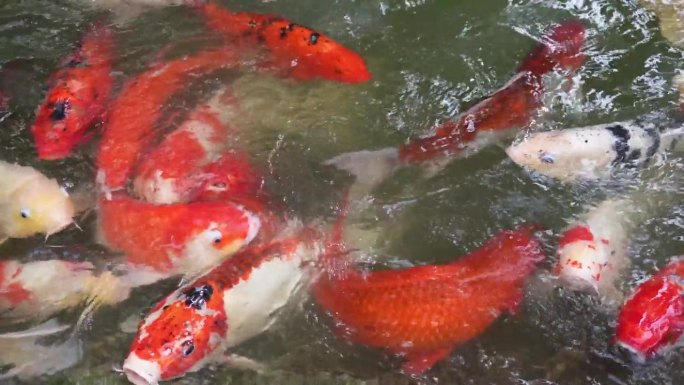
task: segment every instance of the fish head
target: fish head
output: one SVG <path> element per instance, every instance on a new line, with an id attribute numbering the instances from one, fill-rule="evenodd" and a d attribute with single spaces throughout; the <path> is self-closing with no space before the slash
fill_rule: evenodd
<path id="1" fill-rule="evenodd" d="M 565 181 L 569 181 L 580 178 L 594 179 L 607 169 L 612 159 L 610 155 L 611 152 L 606 150 L 599 141 L 592 142 L 577 130 L 560 130 L 534 133 L 520 142 L 510 145 L 505 151 L 513 162 L 526 169 L 546 176 L 556 178 Z"/>
<path id="2" fill-rule="evenodd" d="M 214 352 L 220 352 L 227 330 L 227 323 L 221 290 L 217 282 L 197 281 L 176 291 L 158 303 L 141 323 L 136 336 L 130 348 L 128 355 L 123 364 L 123 370 L 129 380 L 136 385 L 154 385 L 161 381 L 165 381 L 182 376 L 186 373 L 196 370 L 212 357 Z"/>
<path id="3" fill-rule="evenodd" d="M 74 205 L 67 192 L 51 179 L 35 178 L 25 184 L 14 192 L 11 198 L 5 203 L 2 211 L 6 213 L 1 220 L 3 224 L 3 228 L 9 236 L 20 238 L 42 233 L 50 235 L 60 231 L 72 223 L 75 212 Z"/>
<path id="4" fill-rule="evenodd" d="M 43 103 L 39 106 L 32 130 L 39 159 L 50 160 L 60 159 L 69 155 L 77 145 L 86 140 L 88 136 L 87 130 L 90 123 L 83 113 L 84 109 L 77 97 L 64 85 L 52 89 Z"/>
<path id="5" fill-rule="evenodd" d="M 632 353 L 635 359 L 642 361 L 677 343 L 682 337 L 684 330 L 684 280 L 681 276 L 671 275 L 665 275 L 655 277 L 641 284 L 632 296 L 626 301 L 619 314 L 614 342 Z"/>
<path id="6" fill-rule="evenodd" d="M 182 223 L 179 221 L 174 239 L 185 239 L 183 257 L 179 267 L 185 271 L 193 271 L 197 272 L 209 268 L 227 257 L 233 254 L 251 242 L 257 235 L 261 228 L 261 221 L 260 217 L 247 210 L 243 206 L 228 202 L 202 202 L 194 205 L 188 213 L 188 219 Z"/>
<path id="7" fill-rule="evenodd" d="M 604 252 L 602 247 L 597 244 L 591 228 L 585 224 L 579 224 L 568 229 L 564 232 L 559 241 L 559 250 L 558 248 L 559 259 L 556 269 L 556 273 L 560 280 L 575 289 L 582 290 L 597 291 L 602 267 L 596 263 L 596 261 L 605 259 L 596 254 Z"/>

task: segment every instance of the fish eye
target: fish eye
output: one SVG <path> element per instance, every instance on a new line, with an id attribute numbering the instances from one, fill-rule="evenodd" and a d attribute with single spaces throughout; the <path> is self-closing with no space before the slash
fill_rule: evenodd
<path id="1" fill-rule="evenodd" d="M 20 210 L 20 215 L 22 218 L 26 218 L 30 217 L 30 210 L 26 208 Z"/>
<path id="2" fill-rule="evenodd" d="M 182 343 L 183 350 L 182 353 L 185 358 L 194 352 L 195 347 L 192 341 L 191 340 L 187 340 Z"/>
<path id="3" fill-rule="evenodd" d="M 208 232 L 211 240 L 214 244 L 218 244 L 222 242 L 222 233 L 218 230 L 212 230 Z"/>
<path id="4" fill-rule="evenodd" d="M 554 156 L 545 152 L 540 155 L 540 159 L 542 163 L 551 164 L 555 163 L 554 162 Z"/>

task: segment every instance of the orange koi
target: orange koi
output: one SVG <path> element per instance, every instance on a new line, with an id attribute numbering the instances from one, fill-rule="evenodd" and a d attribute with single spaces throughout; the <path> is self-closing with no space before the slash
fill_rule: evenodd
<path id="1" fill-rule="evenodd" d="M 532 227 L 522 227 L 516 230 L 501 232 L 479 249 L 456 261 L 445 265 L 429 265 L 397 270 L 367 272 L 349 268 L 335 274 L 325 274 L 313 286 L 314 295 L 321 307 L 335 319 L 341 337 L 365 345 L 384 348 L 406 358 L 403 369 L 407 374 L 419 374 L 429 369 L 437 362 L 447 357 L 456 346 L 481 334 L 505 311 L 515 312 L 522 300 L 524 282 L 544 256 L 539 243 L 532 235 Z"/>
<path id="2" fill-rule="evenodd" d="M 619 313 L 616 334 L 614 342 L 632 352 L 638 360 L 643 361 L 672 347 L 681 346 L 684 342 L 684 259 L 680 258 L 672 261 L 649 279 L 638 286 L 634 293 L 625 303 Z"/>
<path id="3" fill-rule="evenodd" d="M 211 73 L 219 69 L 236 65 L 235 56 L 232 51 L 224 49 L 205 50 L 198 54 L 155 65 L 151 68 L 128 83 L 114 102 L 109 112 L 97 156 L 98 174 L 98 182 L 105 193 L 124 188 L 138 163 L 139 158 L 147 149 L 155 137 L 154 126 L 161 114 L 161 108 L 169 98 L 183 88 L 190 78 Z"/>
<path id="4" fill-rule="evenodd" d="M 31 129 L 39 159 L 61 159 L 71 154 L 75 147 L 87 141 L 93 136 L 93 132 L 88 130 L 104 118 L 113 84 L 111 62 L 114 49 L 114 40 L 111 30 L 101 25 L 97 25 L 87 32 L 77 50 L 63 60 L 62 67 L 50 78 L 50 89 L 44 101 L 38 108 L 34 124 Z"/>
<path id="5" fill-rule="evenodd" d="M 509 136 L 514 132 L 527 126 L 534 117 L 541 106 L 544 92 L 543 75 L 555 69 L 576 70 L 583 62 L 585 57 L 581 50 L 584 42 L 585 28 L 580 22 L 572 20 L 552 28 L 521 64 L 516 75 L 502 88 L 489 97 L 479 102 L 455 119 L 438 126 L 433 135 L 411 139 L 408 143 L 397 148 L 390 148 L 373 151 L 362 151 L 343 154 L 324 162 L 356 175 L 357 179 L 365 183 L 377 183 L 400 167 L 410 164 L 431 161 L 443 157 L 468 157 L 490 144 Z"/>
<path id="6" fill-rule="evenodd" d="M 294 79 L 305 80 L 318 78 L 347 83 L 357 83 L 366 82 L 371 79 L 371 75 L 362 57 L 357 53 L 319 32 L 277 16 L 244 12 L 232 12 L 212 3 L 206 3 L 196 7 L 205 19 L 209 29 L 219 32 L 231 40 L 240 39 L 239 43 L 255 47 L 264 46 L 268 51 L 270 64 L 276 69 L 284 71 Z"/>
<path id="7" fill-rule="evenodd" d="M 174 275 L 186 273 L 190 274 L 203 271 L 218 263 L 252 241 L 258 233 L 261 226 L 261 219 L 240 205 L 229 202 L 196 202 L 180 204 L 157 205 L 133 199 L 124 194 L 115 194 L 111 200 L 104 199 L 100 200 L 99 227 L 103 241 L 112 248 L 124 252 L 126 264 L 141 272 L 149 272 L 151 282 Z M 141 278 L 137 284 L 142 285 L 146 279 Z"/>

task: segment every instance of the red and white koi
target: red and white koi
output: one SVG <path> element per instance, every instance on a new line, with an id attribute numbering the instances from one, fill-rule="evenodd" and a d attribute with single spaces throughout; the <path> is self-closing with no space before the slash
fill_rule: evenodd
<path id="1" fill-rule="evenodd" d="M 640 362 L 678 346 L 684 346 L 684 259 L 678 258 L 673 260 L 650 278 L 638 286 L 632 295 L 624 304 L 618 316 L 617 327 L 614 342 L 632 352 Z"/>
<path id="2" fill-rule="evenodd" d="M 680 139 L 684 138 L 684 128 L 667 128 L 651 122 L 635 121 L 624 121 L 585 127 L 534 133 L 505 149 L 508 156 L 517 164 L 533 172 L 568 182 L 585 179 L 586 180 L 605 178 L 619 168 L 642 166 L 658 155 L 662 155 L 665 150 L 673 148 Z"/>
<path id="3" fill-rule="evenodd" d="M 562 282 L 572 288 L 582 290 L 591 290 L 606 299 L 615 299 L 617 292 L 616 283 L 622 271 L 630 265 L 627 250 L 630 234 L 633 227 L 634 202 L 630 199 L 617 198 L 605 200 L 585 213 L 582 217 L 564 231 L 559 240 L 558 251 L 559 258 L 555 271 Z"/>
<path id="4" fill-rule="evenodd" d="M 99 210 L 99 230 L 102 241 L 112 249 L 122 251 L 125 255 L 125 264 L 131 267 L 130 279 L 137 285 L 142 285 L 175 275 L 199 273 L 215 265 L 250 243 L 257 235 L 261 227 L 261 219 L 240 205 L 229 202 L 197 202 L 178 204 L 158 205 L 133 199 L 124 194 L 115 194 L 111 200 L 101 199 Z"/>
<path id="5" fill-rule="evenodd" d="M 48 236 L 62 230 L 72 223 L 75 212 L 74 206 L 66 190 L 59 185 L 56 180 L 49 178 L 31 167 L 0 161 L 0 215 L 0 243 L 9 238 L 23 238 L 42 233 Z"/>
<path id="6" fill-rule="evenodd" d="M 141 323 L 122 367 L 126 375 L 134 385 L 155 385 L 160 381 L 170 380 L 200 369 L 209 363 L 231 361 L 225 355 L 225 351 L 269 329 L 278 318 L 279 312 L 291 299 L 300 288 L 305 287 L 314 275 L 313 263 L 323 254 L 324 246 L 320 232 L 309 228 L 305 228 L 266 245 L 257 245 L 244 250 L 213 269 L 203 276 L 173 292 L 157 304 Z"/>
<path id="7" fill-rule="evenodd" d="M 103 119 L 113 86 L 112 71 L 112 59 L 114 48 L 113 34 L 109 29 L 101 25 L 96 25 L 84 35 L 83 39 L 77 50 L 63 60 L 62 67 L 50 78 L 50 88 L 44 101 L 38 108 L 34 124 L 31 128 L 39 158 L 44 159 L 59 159 L 68 156 L 76 146 L 85 142 L 93 136 L 92 127 Z"/>
<path id="8" fill-rule="evenodd" d="M 373 185 L 378 183 L 401 167 L 438 160 L 468 157 L 485 147 L 511 135 L 530 124 L 543 102 L 544 87 L 543 75 L 555 69 L 577 70 L 586 57 L 581 52 L 585 36 L 585 27 L 578 21 L 572 20 L 553 27 L 522 63 L 513 79 L 502 88 L 487 98 L 481 101 L 453 120 L 447 122 L 436 128 L 433 135 L 411 139 L 408 143 L 397 148 L 389 148 L 372 151 L 362 151 L 342 154 L 324 162 L 356 175 L 357 181 L 365 185 Z"/>
<path id="9" fill-rule="evenodd" d="M 197 54 L 155 65 L 150 69 L 128 82 L 109 110 L 97 156 L 98 173 L 97 179 L 102 191 L 106 194 L 125 188 L 133 174 L 141 155 L 145 153 L 155 137 L 155 125 L 161 114 L 161 109 L 169 98 L 182 89 L 191 77 L 208 74 L 219 69 L 236 65 L 235 53 L 227 49 L 215 49 L 201 52 Z"/>
<path id="10" fill-rule="evenodd" d="M 199 200 L 211 200 L 254 197 L 258 195 L 262 182 L 260 175 L 241 152 L 236 150 L 226 152 L 228 139 L 233 130 L 227 124 L 234 114 L 225 94 L 230 91 L 223 90 L 210 99 L 207 103 L 198 106 L 180 126 L 180 127 L 164 138 L 160 144 L 144 156 L 139 164 L 133 184 L 134 193 L 149 202 L 159 204 L 178 203 Z"/>

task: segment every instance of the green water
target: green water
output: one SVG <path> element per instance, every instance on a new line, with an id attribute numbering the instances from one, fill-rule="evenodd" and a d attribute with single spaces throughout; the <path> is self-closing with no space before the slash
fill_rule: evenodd
<path id="1" fill-rule="evenodd" d="M 237 123 L 246 129 L 244 144 L 256 162 L 267 167 L 273 192 L 291 213 L 308 219 L 329 215 L 349 177 L 319 164 L 341 152 L 394 146 L 465 109 L 506 83 L 520 60 L 548 25 L 576 16 L 587 26 L 589 60 L 580 71 L 583 99 L 571 98 L 552 104 L 531 128 L 535 130 L 588 125 L 627 119 L 672 106 L 677 97 L 669 84 L 676 68 L 684 66 L 683 51 L 670 47 L 659 34 L 657 20 L 633 1 L 426 0 L 384 1 L 281 0 L 251 1 L 220 1 L 234 9 L 278 14 L 323 31 L 360 53 L 368 62 L 374 80 L 355 86 L 320 82 L 296 83 L 245 72 L 232 73 L 233 88 L 244 110 Z M 481 336 L 457 348 L 452 355 L 422 378 L 411 380 L 397 373 L 400 361 L 380 351 L 340 342 L 329 330 L 327 320 L 310 300 L 289 310 L 273 330 L 242 345 L 235 351 L 268 364 L 268 371 L 260 374 L 215 367 L 182 378 L 178 384 L 508 384 L 684 384 L 684 349 L 643 365 L 631 363 L 608 346 L 615 324 L 614 311 L 601 311 L 593 298 L 560 290 L 547 290 L 540 277 L 529 287 L 527 299 L 517 316 L 504 316 Z M 372 192 L 367 209 L 351 213 L 355 236 L 369 258 L 391 267 L 450 261 L 474 249 L 498 231 L 529 221 L 545 223 L 550 230 L 546 238 L 551 257 L 558 233 L 583 207 L 625 188 L 620 183 L 567 185 L 531 178 L 511 162 L 496 145 L 471 158 L 454 162 L 429 179 L 417 169 L 402 170 Z M 110 16 L 108 12 L 83 6 L 87 1 L 4 0 L 0 6 L 0 63 L 23 60 L 12 115 L 0 125 L 0 147 L 3 159 L 33 166 L 73 188 L 93 180 L 95 144 L 62 162 L 41 162 L 35 158 L 28 128 L 47 81 L 59 58 L 70 52 L 89 23 Z M 126 384 L 125 378 L 111 370 L 123 360 L 133 335 L 120 331 L 119 324 L 130 316 L 142 315 L 177 284 L 176 280 L 136 290 L 131 299 L 116 307 L 100 309 L 83 335 L 84 357 L 74 368 L 24 382 L 31 384 Z M 625 292 L 680 250 L 684 239 L 684 210 L 679 203 L 684 180 L 678 179 L 679 159 L 673 156 L 662 170 L 646 170 L 642 180 L 664 190 L 661 206 L 636 230 L 630 249 L 632 264 L 622 287 Z M 157 8 L 119 26 L 116 66 L 118 82 L 143 70 L 163 44 L 203 33 L 201 21 L 183 8 Z M 93 241 L 92 216 L 78 220 L 84 231 L 72 228 L 49 239 L 50 245 L 68 245 L 75 258 L 108 257 Z M 44 239 L 13 240 L 0 247 L 0 258 L 26 258 Z M 73 322 L 79 309 L 60 316 Z"/>

